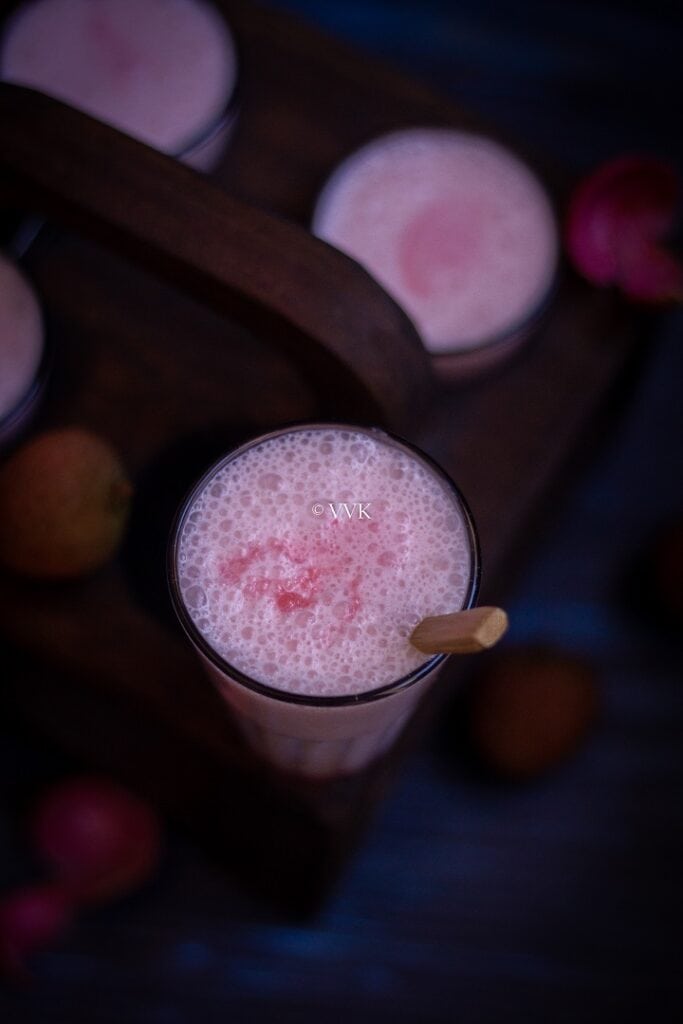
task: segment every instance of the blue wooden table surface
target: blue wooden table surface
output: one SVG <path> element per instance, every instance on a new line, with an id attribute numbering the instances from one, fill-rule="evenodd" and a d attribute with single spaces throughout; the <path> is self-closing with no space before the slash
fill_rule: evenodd
<path id="1" fill-rule="evenodd" d="M 660 523 L 683 515 L 682 433 L 683 315 L 672 312 L 653 322 L 647 358 L 604 436 L 596 437 L 590 463 L 541 536 L 510 603 L 509 647 L 539 641 L 589 658 L 599 672 L 603 709 L 598 725 L 577 755 L 541 780 L 523 785 L 496 785 L 479 777 L 448 741 L 448 728 L 432 735 L 407 763 L 326 907 L 310 922 L 292 924 L 250 895 L 180 836 L 170 832 L 161 871 L 148 888 L 116 905 L 83 917 L 62 943 L 35 958 L 32 985 L 0 988 L 0 1021 L 15 1024 L 127 1022 L 134 1024 L 242 1021 L 458 1022 L 462 1024 L 669 1021 L 680 1019 L 683 828 L 681 821 L 683 713 L 680 637 L 654 624 L 630 601 L 629 573 Z M 529 146 L 577 172 L 616 152 L 648 149 L 683 164 L 680 118 L 682 45 L 681 17 L 666 3 L 489 0 L 380 2 L 376 0 L 283 0 L 280 4 L 431 81 Z M 0 816 L 0 888 L 29 875 L 11 795 L 35 781 L 73 766 L 11 719 L 0 722 L 0 790 L 8 797 Z"/>

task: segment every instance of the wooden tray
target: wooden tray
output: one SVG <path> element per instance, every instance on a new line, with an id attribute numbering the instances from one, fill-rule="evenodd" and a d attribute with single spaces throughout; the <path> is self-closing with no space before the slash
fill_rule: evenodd
<path id="1" fill-rule="evenodd" d="M 266 426 L 311 416 L 380 419 L 423 446 L 445 465 L 468 496 L 481 535 L 485 598 L 499 600 L 506 573 L 533 543 L 533 531 L 610 394 L 637 350 L 636 324 L 611 295 L 595 292 L 565 273 L 544 329 L 513 363 L 476 383 L 449 392 L 434 390 L 426 358 L 407 319 L 355 264 L 313 239 L 304 230 L 317 191 L 334 164 L 356 146 L 384 130 L 419 123 L 471 126 L 472 120 L 419 85 L 388 71 L 288 17 L 238 3 L 224 3 L 242 52 L 242 109 L 234 139 L 213 184 L 161 155 L 37 94 L 7 86 L 0 88 L 1 181 L 5 202 L 51 218 L 25 261 L 45 301 L 57 358 L 49 397 L 38 425 L 81 422 L 101 432 L 119 446 L 138 483 L 130 534 L 118 561 L 88 581 L 51 587 L 1 578 L 2 630 L 15 655 L 3 681 L 4 696 L 32 723 L 94 766 L 105 768 L 150 797 L 265 893 L 298 910 L 311 906 L 325 892 L 401 758 L 442 701 L 461 666 L 452 666 L 391 755 L 359 777 L 323 786 L 274 778 L 247 751 L 171 617 L 162 568 L 168 527 L 179 498 L 203 468 L 226 447 Z"/>

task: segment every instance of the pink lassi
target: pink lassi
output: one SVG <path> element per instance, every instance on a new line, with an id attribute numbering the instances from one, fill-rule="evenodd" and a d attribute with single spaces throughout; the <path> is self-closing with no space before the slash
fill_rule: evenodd
<path id="1" fill-rule="evenodd" d="M 409 644 L 410 633 L 422 618 L 471 606 L 476 595 L 479 567 L 473 525 L 463 500 L 446 475 L 414 449 L 378 430 L 320 424 L 275 432 L 243 447 L 209 471 L 190 497 L 180 516 L 171 559 L 172 590 L 179 617 L 253 745 L 281 768 L 316 777 L 355 771 L 381 752 L 395 736 L 444 657 L 425 655 Z"/>
<path id="2" fill-rule="evenodd" d="M 237 55 L 232 33 L 215 6 L 203 0 L 31 0 L 20 7 L 9 20 L 3 36 L 0 57 L 0 73 L 4 79 L 38 89 L 88 113 L 166 153 L 178 156 L 205 170 L 216 162 L 234 117 L 233 100 L 237 78 Z"/>
<path id="3" fill-rule="evenodd" d="M 407 312 L 435 360 L 437 368 L 453 378 L 482 368 L 504 356 L 547 299 L 555 278 L 558 258 L 558 236 L 553 212 L 545 190 L 530 169 L 511 152 L 490 138 L 446 129 L 414 128 L 395 132 L 374 140 L 344 161 L 331 176 L 319 198 L 313 218 L 313 232 L 360 262 Z"/>
<path id="4" fill-rule="evenodd" d="M 0 449 L 14 438 L 33 412 L 42 389 L 44 360 L 44 334 L 42 313 L 33 288 L 12 261 L 0 255 Z"/>

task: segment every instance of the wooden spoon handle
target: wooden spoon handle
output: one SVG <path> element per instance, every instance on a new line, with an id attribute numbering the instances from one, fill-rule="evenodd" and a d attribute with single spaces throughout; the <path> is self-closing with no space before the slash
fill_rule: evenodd
<path id="1" fill-rule="evenodd" d="M 374 420 L 399 429 L 413 420 L 430 393 L 431 376 L 428 358 L 409 319 L 360 266 L 302 228 L 232 199 L 227 193 L 184 165 L 53 99 L 23 87 L 0 82 L 0 201 L 43 215 L 106 246 L 258 333 L 291 357 L 313 384 L 328 415 Z"/>

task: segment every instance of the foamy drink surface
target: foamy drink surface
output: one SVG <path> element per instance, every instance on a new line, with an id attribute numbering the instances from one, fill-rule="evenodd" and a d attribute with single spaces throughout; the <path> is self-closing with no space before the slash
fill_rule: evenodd
<path id="1" fill-rule="evenodd" d="M 374 140 L 346 159 L 328 180 L 316 208 L 313 232 L 360 262 L 410 315 L 429 351 L 440 353 L 472 349 L 516 328 L 536 311 L 547 295 L 555 275 L 558 243 L 553 213 L 544 189 L 528 167 L 506 148 L 486 137 L 442 129 L 417 128 L 397 131 Z"/>
<path id="2" fill-rule="evenodd" d="M 205 483 L 185 514 L 178 543 L 177 573 L 182 599 L 199 632 L 219 656 L 251 679 L 284 691 L 324 697 L 360 693 L 391 684 L 432 659 L 411 646 L 408 635 L 422 617 L 459 610 L 469 600 L 474 559 L 467 516 L 454 489 L 431 465 L 381 432 L 313 426 L 268 437 L 224 463 Z"/>
<path id="3" fill-rule="evenodd" d="M 198 0 L 41 0 L 22 4 L 9 21 L 2 40 L 0 71 L 4 79 L 37 89 L 82 110 L 163 151 L 177 154 L 194 145 L 221 115 L 234 90 L 237 73 L 237 55 L 232 34 L 213 4 Z"/>

